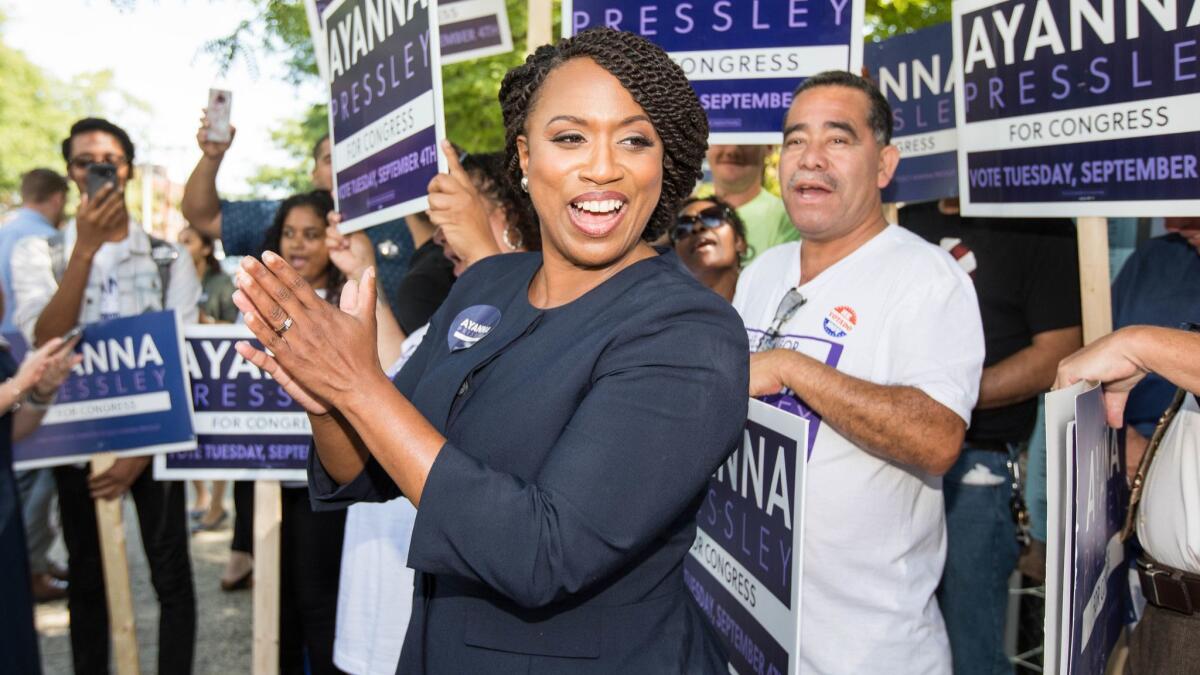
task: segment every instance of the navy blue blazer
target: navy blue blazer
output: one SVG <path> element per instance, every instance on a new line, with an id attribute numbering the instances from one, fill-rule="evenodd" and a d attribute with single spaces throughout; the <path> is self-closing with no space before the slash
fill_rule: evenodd
<path id="1" fill-rule="evenodd" d="M 407 565 L 417 571 L 412 615 L 398 669 L 398 673 L 728 673 L 726 662 L 714 634 L 684 588 L 681 565 L 695 537 L 695 517 L 709 477 L 740 440 L 747 408 L 748 348 L 742 321 L 728 303 L 680 270 L 671 254 L 637 262 L 570 304 L 540 311 L 528 302 L 528 285 L 543 261 L 538 253 L 491 256 L 470 268 L 432 319 L 426 339 L 396 378 L 396 386 L 447 439 L 428 475 L 414 529 Z M 401 494 L 375 460 L 352 482 L 339 486 L 328 477 L 315 453 L 310 453 L 310 486 L 315 508 L 337 508 L 359 501 L 386 501 Z"/>

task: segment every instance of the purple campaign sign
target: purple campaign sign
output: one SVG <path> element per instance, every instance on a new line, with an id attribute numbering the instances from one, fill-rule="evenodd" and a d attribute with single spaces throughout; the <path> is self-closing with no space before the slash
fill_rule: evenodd
<path id="1" fill-rule="evenodd" d="M 420 2 L 394 3 L 383 0 L 334 0 L 322 14 L 330 85 L 329 118 L 332 138 L 335 191 L 338 209 L 343 214 L 342 231 L 351 232 L 427 209 L 427 184 L 445 165 L 436 143 L 444 136 L 441 90 L 439 30 L 437 22 L 430 19 L 437 3 Z"/>
<path id="2" fill-rule="evenodd" d="M 663 47 L 688 75 L 709 117 L 711 143 L 759 144 L 780 143 L 783 120 L 795 89 L 805 77 L 830 69 L 858 71 L 862 60 L 862 27 L 864 3 L 860 0 L 753 0 L 733 2 L 725 0 L 704 4 L 691 2 L 634 0 L 563 0 L 563 32 L 566 37 L 599 25 L 637 33 Z"/>
<path id="3" fill-rule="evenodd" d="M 1125 612 L 1124 599 L 1128 596 L 1125 548 L 1120 536 L 1128 501 L 1123 458 L 1114 434 L 1107 424 L 1102 388 L 1096 387 L 1076 397 L 1075 450 L 1073 480 L 1074 486 L 1071 602 L 1069 608 L 1069 630 L 1068 673 L 1088 674 L 1105 672 L 1108 657 L 1119 637 Z"/>
<path id="4" fill-rule="evenodd" d="M 1101 216 L 1124 217 L 1194 215 L 1200 207 L 1200 91 L 1200 26 L 1191 3 L 1105 3 L 1101 9 L 1089 1 L 1011 0 L 998 5 L 992 0 L 960 0 L 952 4 L 955 58 L 962 66 L 962 87 L 956 92 L 959 138 L 959 181 L 964 215 L 1035 216 Z"/>
<path id="5" fill-rule="evenodd" d="M 438 4 L 441 37 L 442 63 L 446 65 L 512 51 L 513 47 L 505 0 L 441 0 Z"/>
<path id="6" fill-rule="evenodd" d="M 950 22 L 878 42 L 866 43 L 863 59 L 892 107 L 894 124 L 893 143 L 900 151 L 901 161 L 892 182 L 883 191 L 884 202 L 919 202 L 957 196 L 958 190 L 954 98 L 953 93 L 954 81 L 952 31 Z"/>
<path id="7" fill-rule="evenodd" d="M 110 320 L 87 325 L 77 350 L 83 355 L 83 361 L 61 387 L 56 400 L 37 431 L 14 445 L 14 466 L 17 470 L 78 463 L 97 453 L 112 452 L 124 456 L 171 452 L 195 448 L 196 439 L 192 423 L 191 405 L 182 360 L 180 328 L 175 312 L 168 311 Z M 12 343 L 14 358 L 21 360 L 29 347 L 19 333 L 4 336 Z"/>
<path id="8" fill-rule="evenodd" d="M 241 325 L 195 325 L 186 328 L 185 356 L 194 405 L 197 445 L 194 451 L 177 453 L 156 459 L 155 478 L 163 480 L 203 479 L 220 480 L 306 480 L 306 468 L 312 432 L 306 413 L 278 383 L 236 352 L 236 341 L 246 340 L 259 347 L 248 329 Z"/>
<path id="9" fill-rule="evenodd" d="M 685 583 L 698 606 L 709 619 L 724 644 L 734 670 L 744 673 L 793 673 L 799 652 L 800 581 L 802 572 L 803 513 L 808 421 L 752 399 L 742 444 L 715 473 L 697 517 L 697 538 L 685 563 Z"/>

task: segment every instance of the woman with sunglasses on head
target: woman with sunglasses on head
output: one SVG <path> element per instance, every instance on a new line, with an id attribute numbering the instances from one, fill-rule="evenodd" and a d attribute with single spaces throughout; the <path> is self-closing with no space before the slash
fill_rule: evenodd
<path id="1" fill-rule="evenodd" d="M 728 673 L 716 636 L 685 584 L 684 569 L 709 477 L 741 440 L 749 389 L 747 337 L 734 310 L 679 267 L 675 256 L 659 256 L 649 244 L 673 226 L 679 206 L 700 175 L 708 128 L 705 113 L 681 69 L 658 47 L 635 34 L 593 28 L 538 50 L 504 78 L 500 96 L 506 129 L 506 162 L 511 180 L 524 188 L 540 225 L 542 252 L 486 257 L 464 274 L 431 320 L 426 338 L 392 383 L 382 372 L 375 347 L 373 274 L 344 289 L 340 312 L 323 304 L 275 256 L 244 260 L 236 302 L 273 356 L 240 342 L 238 352 L 260 364 L 305 404 L 314 428 L 316 452 L 310 455 L 310 488 L 314 501 L 331 508 L 405 495 L 418 509 L 407 563 L 416 573 L 413 610 L 397 673 Z"/>
<path id="2" fill-rule="evenodd" d="M 732 303 L 743 260 L 747 257 L 747 244 L 744 224 L 734 209 L 725 201 L 715 196 L 703 198 L 692 197 L 684 201 L 671 234 L 671 240 L 677 255 L 691 273 L 703 284 Z"/>

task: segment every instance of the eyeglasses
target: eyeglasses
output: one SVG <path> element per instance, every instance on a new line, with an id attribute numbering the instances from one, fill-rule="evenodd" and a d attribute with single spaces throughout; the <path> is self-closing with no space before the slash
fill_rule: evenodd
<path id="1" fill-rule="evenodd" d="M 730 216 L 728 209 L 718 206 L 712 206 L 692 215 L 681 215 L 677 217 L 675 226 L 672 232 L 672 241 L 677 241 L 692 235 L 700 228 L 712 230 L 728 224 Z"/>
<path id="2" fill-rule="evenodd" d="M 68 163 L 71 168 L 83 171 L 85 171 L 91 166 L 98 163 L 108 163 L 119 169 L 128 165 L 128 159 L 120 155 L 106 155 L 98 158 L 87 155 L 81 155 L 70 159 Z"/>

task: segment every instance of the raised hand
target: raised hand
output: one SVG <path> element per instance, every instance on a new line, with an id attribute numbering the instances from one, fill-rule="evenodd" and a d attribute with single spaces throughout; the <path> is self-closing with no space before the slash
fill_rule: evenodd
<path id="1" fill-rule="evenodd" d="M 328 216 L 328 225 L 325 239 L 331 262 L 345 275 L 348 280 L 358 281 L 366 269 L 375 266 L 374 248 L 368 236 L 362 231 L 344 235 L 337 229 L 342 217 L 336 212 L 331 212 Z"/>
<path id="2" fill-rule="evenodd" d="M 429 209 L 427 213 L 432 223 L 441 229 L 443 235 L 457 257 L 464 261 L 468 266 L 479 260 L 501 252 L 489 223 L 493 207 L 480 193 L 461 164 L 453 147 L 448 141 L 443 141 L 442 150 L 448 162 L 448 173 L 439 173 L 429 182 Z"/>
<path id="3" fill-rule="evenodd" d="M 128 215 L 124 199 L 124 193 L 113 184 L 103 186 L 91 199 L 87 194 L 82 195 L 81 203 L 76 215 L 76 225 L 77 231 L 76 248 L 91 253 L 97 251 L 103 243 L 111 241 L 123 236 L 128 220 Z"/>
<path id="4" fill-rule="evenodd" d="M 208 139 L 207 133 L 211 125 L 207 117 L 207 109 L 203 109 L 203 115 L 200 121 L 201 124 L 197 134 L 197 143 L 205 157 L 215 160 L 221 160 L 231 145 L 236 135 L 236 128 L 230 125 L 230 140 L 225 142 L 212 141 Z"/>

